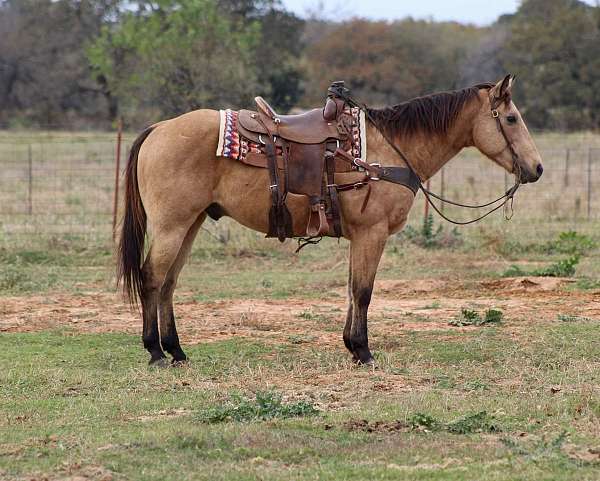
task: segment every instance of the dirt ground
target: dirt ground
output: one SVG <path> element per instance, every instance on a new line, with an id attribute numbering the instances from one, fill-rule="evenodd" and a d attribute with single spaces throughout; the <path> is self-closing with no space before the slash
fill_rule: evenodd
<path id="1" fill-rule="evenodd" d="M 408 330 L 475 329 L 471 327 L 450 327 L 447 322 L 457 315 L 462 308 L 497 308 L 503 310 L 507 322 L 517 330 L 520 324 L 535 321 L 556 321 L 558 314 L 600 318 L 600 291 L 577 292 L 565 289 L 570 280 L 557 278 L 520 278 L 488 280 L 467 284 L 437 280 L 395 281 L 386 280 L 377 282 L 370 310 L 370 328 L 372 333 L 382 329 L 387 335 Z M 346 308 L 345 290 L 339 290 L 328 300 L 312 300 L 293 298 L 281 300 L 227 300 L 212 302 L 175 302 L 175 308 L 179 332 L 183 344 L 217 341 L 235 337 L 253 338 L 261 341 L 278 343 L 306 337 L 314 344 L 339 346 Z M 89 333 L 110 332 L 141 333 L 141 324 L 137 312 L 131 310 L 118 294 L 91 292 L 80 294 L 50 294 L 2 298 L 0 309 L 0 332 L 31 332 L 60 328 Z"/>

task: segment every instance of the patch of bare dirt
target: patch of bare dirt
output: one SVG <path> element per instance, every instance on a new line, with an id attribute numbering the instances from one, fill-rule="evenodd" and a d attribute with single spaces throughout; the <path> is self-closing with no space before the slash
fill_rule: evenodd
<path id="1" fill-rule="evenodd" d="M 506 278 L 480 282 L 481 286 L 489 290 L 506 291 L 512 292 L 517 291 L 537 292 L 538 291 L 555 291 L 570 283 L 575 282 L 574 280 L 569 278 L 549 277 L 517 277 L 513 278 Z"/>
<path id="2" fill-rule="evenodd" d="M 370 433 L 386 433 L 405 432 L 410 430 L 410 426 L 404 422 L 398 420 L 389 422 L 379 421 L 369 421 L 365 419 L 360 420 L 351 420 L 343 423 L 343 428 L 349 431 L 362 431 Z"/>
<path id="3" fill-rule="evenodd" d="M 380 329 L 389 336 L 408 331 L 449 330 L 470 330 L 478 327 L 451 327 L 447 323 L 464 308 L 488 309 L 493 307 L 504 311 L 506 321 L 517 326 L 533 319 L 537 322 L 556 322 L 558 314 L 600 318 L 600 294 L 568 291 L 561 289 L 570 279 L 523 277 L 465 283 L 455 280 L 428 279 L 420 280 L 385 280 L 377 282 L 370 310 L 371 331 L 375 336 Z M 208 342 L 240 337 L 259 339 L 264 342 L 307 344 L 339 347 L 347 305 L 344 297 L 332 297 L 327 300 L 308 300 L 293 298 L 282 300 L 255 299 L 249 300 L 225 300 L 213 302 L 177 301 L 175 307 L 179 331 L 184 344 Z M 0 318 L 0 332 L 32 332 L 66 327 L 76 332 L 94 333 L 109 332 L 141 333 L 141 324 L 138 312 L 132 311 L 117 294 L 88 292 L 83 294 L 70 294 L 64 293 L 2 298 L 3 309 Z"/>

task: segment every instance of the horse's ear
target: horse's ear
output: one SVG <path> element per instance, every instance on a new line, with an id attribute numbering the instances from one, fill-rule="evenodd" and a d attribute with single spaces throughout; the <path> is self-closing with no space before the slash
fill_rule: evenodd
<path id="1" fill-rule="evenodd" d="M 492 88 L 492 93 L 495 98 L 499 100 L 502 99 L 509 100 L 511 96 L 511 92 L 513 84 L 514 84 L 515 76 L 508 74 Z"/>

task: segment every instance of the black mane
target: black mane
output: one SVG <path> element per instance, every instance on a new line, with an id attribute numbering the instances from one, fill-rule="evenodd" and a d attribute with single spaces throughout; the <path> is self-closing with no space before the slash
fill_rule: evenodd
<path id="1" fill-rule="evenodd" d="M 376 126 L 390 136 L 410 136 L 416 133 L 435 134 L 446 134 L 455 121 L 463 107 L 474 98 L 478 98 L 479 90 L 491 88 L 495 85 L 486 83 L 455 91 L 442 92 L 412 99 L 394 106 L 377 109 L 368 109 L 368 117 L 374 122 Z"/>

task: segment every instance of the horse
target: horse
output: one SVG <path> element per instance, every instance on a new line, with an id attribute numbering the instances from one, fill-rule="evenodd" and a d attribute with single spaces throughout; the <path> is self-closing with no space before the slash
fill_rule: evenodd
<path id="1" fill-rule="evenodd" d="M 200 109 L 154 124 L 141 133 L 132 144 L 125 172 L 125 202 L 117 253 L 117 277 L 132 305 L 141 304 L 143 345 L 150 355 L 150 365 L 169 366 L 165 352 L 171 355 L 174 364 L 187 362 L 187 358 L 180 344 L 174 316 L 173 297 L 179 274 L 188 256 L 197 233 L 207 216 L 216 219 L 226 216 L 255 231 L 268 233 L 268 213 L 271 202 L 268 171 L 215 155 L 219 134 L 219 111 Z M 390 166 L 407 166 L 405 161 L 424 183 L 465 147 L 474 147 L 523 183 L 536 182 L 543 173 L 542 159 L 523 119 L 512 99 L 513 77 L 508 75 L 496 83 L 481 84 L 460 90 L 432 94 L 380 109 L 367 108 L 367 127 L 368 161 Z M 367 315 L 378 265 L 388 238 L 403 229 L 415 197 L 414 191 L 402 185 L 382 181 L 369 183 L 372 189 L 355 189 L 339 192 L 343 237 L 350 241 L 347 315 L 342 337 L 344 344 L 357 364 L 374 364 L 368 341 Z M 292 215 L 294 236 L 304 235 L 309 210 L 306 197 L 290 194 L 286 203 Z M 336 173 L 336 182 L 351 183 L 365 175 L 357 172 Z M 147 230 L 150 246 L 144 259 Z M 397 155 L 400 148 L 405 156 Z"/>

